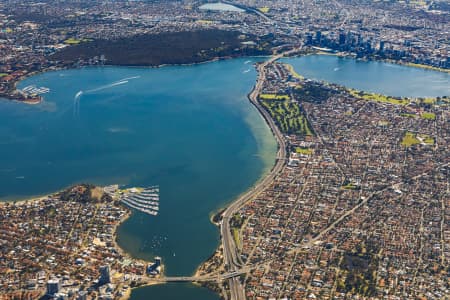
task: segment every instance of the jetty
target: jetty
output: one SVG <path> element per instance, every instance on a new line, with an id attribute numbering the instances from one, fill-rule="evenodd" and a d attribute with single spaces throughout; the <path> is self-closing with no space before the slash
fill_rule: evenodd
<path id="1" fill-rule="evenodd" d="M 153 186 L 145 188 L 138 188 L 136 187 L 124 189 L 120 189 L 118 185 L 112 185 L 104 187 L 104 192 L 110 195 L 113 199 L 118 200 L 122 203 L 128 207 L 153 216 L 157 215 L 159 211 L 159 186 Z"/>
<path id="2" fill-rule="evenodd" d="M 51 90 L 50 89 L 46 87 L 37 87 L 33 85 L 31 85 L 22 89 L 21 92 L 27 95 L 39 95 L 47 93 Z"/>

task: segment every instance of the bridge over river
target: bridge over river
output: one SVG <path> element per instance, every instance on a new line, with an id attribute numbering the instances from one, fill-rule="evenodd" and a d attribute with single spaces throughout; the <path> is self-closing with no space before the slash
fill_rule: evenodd
<path id="1" fill-rule="evenodd" d="M 209 274 L 198 276 L 178 276 L 180 277 L 172 276 L 163 276 L 159 278 L 152 278 L 147 281 L 151 282 L 158 282 L 162 283 L 167 282 L 198 282 L 217 281 L 221 281 L 236 277 L 246 273 L 248 271 L 244 270 L 239 270 L 237 271 L 231 272 L 223 274 Z"/>

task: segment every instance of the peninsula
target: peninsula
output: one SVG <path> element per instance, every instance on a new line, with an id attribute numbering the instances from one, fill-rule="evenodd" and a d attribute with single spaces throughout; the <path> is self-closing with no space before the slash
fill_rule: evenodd
<path id="1" fill-rule="evenodd" d="M 448 217 L 449 139 L 448 116 L 449 100 L 447 96 L 434 99 L 412 98 L 397 98 L 357 91 L 332 84 L 303 78 L 288 65 L 275 62 L 281 55 L 258 65 L 259 78 L 250 99 L 262 112 L 280 144 L 276 165 L 268 176 L 233 203 L 215 219 L 221 228 L 222 246 L 199 270 L 199 275 L 214 269 L 229 270 L 242 274 L 214 287 L 219 292 L 225 291 L 224 299 L 282 298 L 301 299 L 316 297 L 327 299 L 344 299 L 352 295 L 381 299 L 383 295 L 418 295 L 437 299 L 448 292 L 448 283 L 443 279 L 449 270 L 448 229 L 444 221 Z M 428 236 L 424 232 L 436 232 Z"/>
<path id="2" fill-rule="evenodd" d="M 1 252 L 0 270 L 3 275 L 0 279 L 0 299 L 45 299 L 45 295 L 71 295 L 75 297 L 111 297 L 115 299 L 127 298 L 131 288 L 149 284 L 149 280 L 158 277 L 162 267 L 161 260 L 157 258 L 155 264 L 135 259 L 122 251 L 115 242 L 117 226 L 129 216 L 131 212 L 118 198 L 112 198 L 105 188 L 84 184 L 75 186 L 49 196 L 15 203 L 9 202 L 0 204 L 0 238 Z"/>
<path id="3" fill-rule="evenodd" d="M 22 67 L 14 72 L 0 76 L 0 97 L 32 104 L 38 103 L 42 100 L 43 96 L 37 93 L 20 90 L 16 88 L 18 82 L 28 76 L 41 72 L 59 69 L 109 65 L 122 66 L 142 66 L 157 67 L 163 65 L 182 65 L 200 63 L 214 60 L 245 56 L 256 56 L 272 54 L 271 48 L 277 45 L 270 36 L 263 38 L 250 34 L 246 34 L 236 31 L 227 31 L 215 29 L 175 32 L 168 32 L 153 34 L 142 34 L 111 39 L 87 39 L 81 42 L 71 43 L 71 47 L 63 47 L 58 51 L 45 56 L 45 63 L 39 66 L 34 64 L 27 67 Z"/>
<path id="4" fill-rule="evenodd" d="M 227 31 L 212 29 L 211 30 L 172 32 L 153 34 L 144 34 L 110 40 L 111 39 L 101 39 L 80 43 L 63 49 L 49 56 L 49 60 L 56 64 L 71 65 L 87 65 L 92 64 L 92 59 L 96 56 L 99 63 L 110 65 L 133 66 L 145 66 L 178 65 L 199 63 L 218 59 L 245 56 L 255 56 L 271 54 L 272 42 L 269 38 L 260 38 L 251 34 L 246 34 L 236 31 Z"/>

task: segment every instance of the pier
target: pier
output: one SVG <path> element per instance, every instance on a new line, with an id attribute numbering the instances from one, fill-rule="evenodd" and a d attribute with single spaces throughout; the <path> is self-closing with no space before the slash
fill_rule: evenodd
<path id="1" fill-rule="evenodd" d="M 21 92 L 27 95 L 39 95 L 47 93 L 51 90 L 50 89 L 46 87 L 37 87 L 33 85 L 31 85 L 22 89 Z"/>
<path id="2" fill-rule="evenodd" d="M 122 203 L 128 207 L 153 216 L 157 215 L 159 211 L 159 186 L 154 186 L 146 188 L 137 188 L 119 189 L 119 185 L 112 185 L 104 188 L 105 193 L 108 193 L 114 199 L 118 200 Z"/>

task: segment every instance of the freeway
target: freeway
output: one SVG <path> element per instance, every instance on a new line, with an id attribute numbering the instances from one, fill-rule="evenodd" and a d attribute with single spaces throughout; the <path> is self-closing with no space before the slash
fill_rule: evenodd
<path id="1" fill-rule="evenodd" d="M 287 154 L 286 149 L 286 145 L 284 137 L 279 129 L 270 115 L 261 105 L 258 101 L 258 96 L 260 93 L 266 78 L 265 70 L 266 66 L 274 62 L 283 56 L 297 52 L 302 48 L 295 48 L 293 49 L 273 56 L 268 60 L 258 65 L 258 76 L 257 81 L 252 91 L 248 96 L 249 100 L 258 110 L 268 124 L 278 143 L 279 148 L 275 165 L 267 176 L 251 189 L 242 195 L 225 210 L 222 215 L 221 230 L 224 260 L 225 267 L 231 272 L 240 270 L 242 262 L 237 250 L 231 231 L 230 225 L 230 221 L 234 214 L 246 203 L 251 200 L 264 190 L 267 186 L 271 184 L 275 178 L 284 169 Z M 245 299 L 244 289 L 238 277 L 233 277 L 228 280 L 230 288 L 231 300 L 237 299 L 238 300 Z"/>
<path id="2" fill-rule="evenodd" d="M 265 260 L 251 265 L 247 264 L 243 264 L 239 255 L 230 226 L 230 222 L 232 218 L 239 210 L 244 205 L 260 194 L 267 186 L 271 184 L 284 168 L 287 156 L 286 143 L 284 137 L 267 111 L 262 107 L 258 101 L 258 96 L 261 92 L 266 76 L 266 67 L 282 57 L 299 51 L 302 47 L 298 48 L 272 56 L 269 60 L 257 65 L 258 73 L 258 77 L 255 85 L 252 91 L 248 96 L 251 103 L 256 107 L 271 129 L 278 143 L 279 147 L 275 164 L 269 174 L 248 191 L 242 195 L 225 210 L 222 214 L 222 220 L 220 224 L 220 228 L 222 239 L 224 261 L 226 272 L 223 274 L 213 273 L 192 277 L 164 277 L 150 280 L 155 282 L 193 281 L 197 282 L 212 281 L 227 281 L 228 283 L 231 296 L 231 300 L 245 300 L 245 290 L 240 280 L 240 275 L 248 273 L 252 269 L 267 265 L 272 259 Z M 321 231 L 313 238 L 306 242 L 302 242 L 298 247 L 289 251 L 289 253 L 296 253 L 312 246 L 344 220 L 370 201 L 375 196 L 380 194 L 386 190 L 392 188 L 401 183 L 400 181 L 374 192 Z M 416 179 L 428 173 L 430 170 L 410 178 Z M 448 162 L 437 167 L 444 167 L 450 164 Z M 319 140 L 323 143 L 322 138 L 318 136 Z"/>
<path id="3" fill-rule="evenodd" d="M 253 13 L 264 19 L 266 21 L 272 23 L 274 23 L 274 21 L 265 14 L 256 8 L 255 8 L 238 3 L 234 3 L 234 1 L 222 1 L 223 3 L 231 5 L 242 9 L 245 10 L 250 13 Z"/>
<path id="4" fill-rule="evenodd" d="M 199 276 L 167 276 L 169 277 L 164 276 L 156 278 L 149 278 L 144 281 L 155 282 L 161 283 L 166 282 L 200 282 L 215 281 L 219 281 L 226 280 L 238 277 L 242 274 L 245 274 L 248 270 L 244 268 L 243 269 L 236 271 L 226 273 L 222 274 L 207 274 Z"/>
<path id="5" fill-rule="evenodd" d="M 266 79 L 266 66 L 274 62 L 282 57 L 300 51 L 300 47 L 272 56 L 266 61 L 257 65 L 258 73 L 258 77 L 255 85 L 252 91 L 248 96 L 249 100 L 258 110 L 267 123 L 275 137 L 279 147 L 275 164 L 267 176 L 260 181 L 252 188 L 241 196 L 229 206 L 226 209 L 222 214 L 222 219 L 220 228 L 222 239 L 224 261 L 226 273 L 222 274 L 206 274 L 201 276 L 171 277 L 163 277 L 144 280 L 150 283 L 153 282 L 191 282 L 222 281 L 227 280 L 229 285 L 231 300 L 245 300 L 245 291 L 240 280 L 240 275 L 248 272 L 252 266 L 241 266 L 243 265 L 233 238 L 230 226 L 230 221 L 240 208 L 249 201 L 253 199 L 265 189 L 281 172 L 284 168 L 287 156 L 286 145 L 285 140 L 283 135 L 268 112 L 264 109 L 258 101 L 258 95 L 260 94 L 263 84 Z"/>

